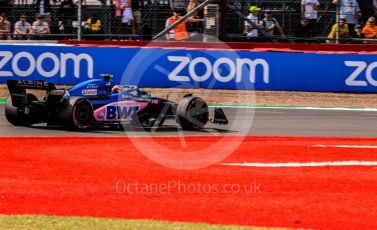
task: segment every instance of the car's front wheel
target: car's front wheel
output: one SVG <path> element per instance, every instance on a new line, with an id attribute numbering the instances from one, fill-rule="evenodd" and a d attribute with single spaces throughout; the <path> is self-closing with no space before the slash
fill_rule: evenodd
<path id="1" fill-rule="evenodd" d="M 184 97 L 179 103 L 177 107 L 177 118 L 178 122 L 184 130 L 199 130 L 203 128 L 206 124 L 208 122 L 209 116 L 209 111 L 208 106 L 204 100 L 203 99 L 198 97 L 188 96 L 189 97 Z"/>

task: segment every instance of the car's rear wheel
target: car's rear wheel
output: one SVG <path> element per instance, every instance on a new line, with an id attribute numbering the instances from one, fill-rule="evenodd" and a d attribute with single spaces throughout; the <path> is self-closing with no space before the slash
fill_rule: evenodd
<path id="1" fill-rule="evenodd" d="M 67 105 L 63 111 L 61 112 L 61 116 L 60 116 L 64 126 L 66 129 L 75 130 L 85 130 L 89 128 L 94 120 L 93 109 L 92 105 L 91 104 L 87 99 L 83 98 L 77 98 L 73 97 L 68 100 Z"/>
<path id="2" fill-rule="evenodd" d="M 37 114 L 33 114 L 33 110 L 29 108 L 24 108 L 20 109 L 12 105 L 12 98 L 8 97 L 5 107 L 5 115 L 8 122 L 15 126 L 26 126 L 26 127 L 30 126 L 34 124 L 36 120 L 35 116 Z M 26 95 L 28 103 L 35 101 L 38 101 L 38 99 L 35 95 L 31 94 Z M 25 112 L 25 109 L 29 110 Z"/>
<path id="3" fill-rule="evenodd" d="M 209 116 L 209 111 L 208 106 L 204 100 L 203 99 L 198 97 L 188 96 L 189 97 L 184 97 L 179 103 L 177 107 L 177 118 L 178 122 L 184 130 L 199 130 L 203 128 L 206 124 L 208 122 Z"/>
<path id="4" fill-rule="evenodd" d="M 92 121 L 93 121 L 93 110 L 91 104 L 85 100 L 78 100 L 75 104 L 73 108 L 72 115 L 73 122 L 74 124 L 74 128 L 81 129 L 79 130 L 87 129 Z"/>

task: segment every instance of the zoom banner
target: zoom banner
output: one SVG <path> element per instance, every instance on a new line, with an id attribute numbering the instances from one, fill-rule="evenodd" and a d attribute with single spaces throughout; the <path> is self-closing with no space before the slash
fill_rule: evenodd
<path id="1" fill-rule="evenodd" d="M 5 83 L 7 79 L 24 80 L 45 80 L 56 84 L 73 85 L 89 79 L 100 78 L 101 73 L 109 73 L 114 75 L 114 82 L 122 84 L 133 84 L 142 87 L 167 87 L 196 88 L 256 90 L 320 91 L 325 92 L 377 92 L 377 54 L 324 54 L 302 53 L 266 52 L 255 52 L 224 50 L 202 50 L 151 48 L 107 47 L 44 46 L 28 45 L 0 45 L 0 83 Z"/>

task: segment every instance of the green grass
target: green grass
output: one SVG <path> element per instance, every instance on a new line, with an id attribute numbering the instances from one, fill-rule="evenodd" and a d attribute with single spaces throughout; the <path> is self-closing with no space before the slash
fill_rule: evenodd
<path id="1" fill-rule="evenodd" d="M 53 230 L 80 230 L 84 229 L 97 230 L 129 229 L 144 230 L 192 230 L 196 229 L 215 230 L 259 230 L 266 229 L 270 230 L 273 228 L 265 228 L 243 227 L 235 226 L 213 225 L 198 223 L 188 223 L 170 222 L 146 220 L 134 220 L 116 219 L 98 218 L 76 217 L 66 217 L 44 216 L 35 216 L 17 215 L 13 216 L 5 215 L 0 215 L 0 229 L 35 230 L 40 230 L 44 229 Z"/>

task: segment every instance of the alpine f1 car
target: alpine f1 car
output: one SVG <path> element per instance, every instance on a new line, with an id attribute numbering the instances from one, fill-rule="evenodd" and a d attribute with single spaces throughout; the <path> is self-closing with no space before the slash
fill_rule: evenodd
<path id="1" fill-rule="evenodd" d="M 185 130 L 201 130 L 209 121 L 218 124 L 227 124 L 228 120 L 221 108 L 215 108 L 213 114 L 215 115 L 210 119 L 210 111 L 205 101 L 199 97 L 188 94 L 178 103 L 165 99 L 153 96 L 133 85 L 114 85 L 110 74 L 104 74 L 102 79 L 94 79 L 83 82 L 67 90 L 63 89 L 56 89 L 54 84 L 43 81 L 36 80 L 32 81 L 14 80 L 8 80 L 7 84 L 11 95 L 8 99 L 5 108 L 5 114 L 8 121 L 15 126 L 29 126 L 39 123 L 47 123 L 48 126 L 59 126 L 69 129 L 84 130 L 89 128 L 128 125 L 145 128 L 161 127 L 166 119 L 175 119 L 178 124 Z M 39 99 L 33 94 L 27 92 L 28 89 L 41 90 L 46 91 L 46 95 L 43 99 Z"/>

